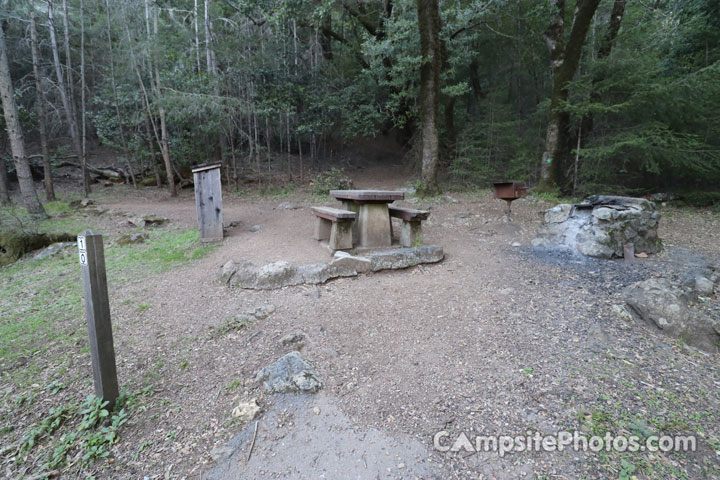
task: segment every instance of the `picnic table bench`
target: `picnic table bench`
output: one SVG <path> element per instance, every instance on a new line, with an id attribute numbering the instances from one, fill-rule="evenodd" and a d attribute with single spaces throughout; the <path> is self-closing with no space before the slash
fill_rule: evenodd
<path id="1" fill-rule="evenodd" d="M 411 247 L 421 235 L 421 222 L 427 219 L 430 213 L 429 211 L 425 211 L 406 208 L 390 205 L 389 212 L 390 217 L 397 218 L 402 220 L 402 225 L 399 238 L 401 246 L 406 247 Z M 391 225 L 391 235 L 392 233 L 392 223 Z"/>
<path id="2" fill-rule="evenodd" d="M 328 240 L 328 245 L 333 251 L 338 250 L 350 249 L 353 247 L 352 234 L 352 225 L 358 214 L 352 211 L 328 207 L 312 207 L 313 214 L 317 217 L 314 238 L 317 240 Z"/>

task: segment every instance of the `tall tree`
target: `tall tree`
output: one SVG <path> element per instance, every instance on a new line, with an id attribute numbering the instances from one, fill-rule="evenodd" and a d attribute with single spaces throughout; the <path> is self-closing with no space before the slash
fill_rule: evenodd
<path id="1" fill-rule="evenodd" d="M 440 73 L 442 66 L 442 48 L 439 37 L 441 25 L 438 4 L 438 0 L 417 0 L 418 25 L 420 36 L 422 63 L 420 74 L 420 97 L 422 132 L 422 169 L 421 176 L 422 188 L 426 194 L 436 194 L 439 190 L 437 178 L 439 158 L 439 115 Z"/>
<path id="2" fill-rule="evenodd" d="M 563 105 L 567 100 L 569 93 L 569 85 L 577 70 L 586 36 L 600 0 L 577 0 L 571 31 L 566 44 L 564 40 L 564 28 L 565 0 L 552 0 L 552 12 L 550 25 L 545 33 L 545 39 L 550 53 L 552 84 L 550 115 L 547 125 L 544 151 L 542 158 L 540 183 L 537 189 L 541 191 L 556 191 L 563 175 L 562 169 L 566 162 L 568 153 L 568 131 L 570 115 Z"/>
<path id="3" fill-rule="evenodd" d="M 160 120 L 160 146 L 165 165 L 170 195 L 173 197 L 177 196 L 177 192 L 174 177 L 174 170 L 169 151 L 168 131 L 165 107 L 161 104 L 158 108 L 158 112 Z M 159 38 L 158 13 L 159 7 L 155 1 L 153 12 L 153 40 L 152 47 L 153 51 L 152 56 L 153 69 L 155 74 L 154 84 L 156 99 L 160 101 L 162 94 L 162 85 L 158 58 Z M 149 9 L 148 0 L 145 0 L 146 18 L 150 17 L 148 13 Z M 150 34 L 148 30 L 148 38 Z"/>
<path id="4" fill-rule="evenodd" d="M 86 196 L 89 194 L 89 175 L 87 170 L 87 166 L 84 162 L 83 152 L 73 106 L 68 97 L 68 90 L 66 86 L 61 64 L 60 60 L 56 29 L 54 20 L 53 7 L 53 0 L 47 0 L 48 8 L 48 15 L 50 36 L 55 70 L 58 83 L 58 88 L 61 98 L 66 119 L 74 150 L 77 157 L 81 164 L 84 192 Z"/>
<path id="5" fill-rule="evenodd" d="M 39 47 L 35 13 L 33 12 L 30 19 L 31 40 L 33 69 L 33 73 L 35 78 L 36 94 L 36 108 L 38 116 L 38 124 L 40 136 L 40 140 L 44 171 L 44 183 L 47 201 L 51 201 L 55 200 L 54 188 L 52 179 L 50 157 L 48 148 L 47 129 L 47 121 L 45 107 L 45 98 L 42 86 L 42 79 L 40 61 Z"/>
<path id="6" fill-rule="evenodd" d="M 31 215 L 45 217 L 46 213 L 37 196 L 28 160 L 25 153 L 25 144 L 17 107 L 14 96 L 14 90 L 11 79 L 4 30 L 0 25 L 0 91 L 6 126 L 23 202 L 27 210 Z"/>

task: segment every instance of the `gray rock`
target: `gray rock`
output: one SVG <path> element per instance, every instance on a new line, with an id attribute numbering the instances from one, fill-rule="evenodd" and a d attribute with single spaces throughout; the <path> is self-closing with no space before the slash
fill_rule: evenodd
<path id="1" fill-rule="evenodd" d="M 565 222 L 568 219 L 569 213 L 572 207 L 568 204 L 560 204 L 546 211 L 544 218 L 544 222 L 548 224 Z"/>
<path id="2" fill-rule="evenodd" d="M 681 339 L 690 345 L 706 351 L 715 352 L 720 344 L 720 319 L 714 319 L 689 307 L 682 290 L 672 284 L 666 279 L 653 278 L 648 280 L 636 283 L 628 287 L 623 294 L 629 311 L 635 319 L 642 321 L 651 327 L 669 336 Z"/>
<path id="3" fill-rule="evenodd" d="M 144 243 L 145 240 L 149 237 L 147 233 L 141 232 L 137 232 L 135 233 L 126 233 L 121 235 L 116 241 L 117 245 L 123 245 Z"/>
<path id="4" fill-rule="evenodd" d="M 706 296 L 712 296 L 714 289 L 714 283 L 709 279 L 703 276 L 698 276 L 694 279 L 695 286 L 694 284 L 694 289 L 699 295 Z"/>
<path id="5" fill-rule="evenodd" d="M 224 264 L 221 270 L 221 280 L 225 283 L 232 286 L 237 286 L 243 288 L 254 288 L 257 282 L 258 268 L 252 262 L 248 261 L 236 262 L 232 260 Z"/>
<path id="6" fill-rule="evenodd" d="M 259 232 L 262 228 L 261 225 L 254 225 L 250 227 L 247 230 L 253 233 Z"/>
<path id="7" fill-rule="evenodd" d="M 293 392 L 314 393 L 323 387 L 323 383 L 320 379 L 317 370 L 302 357 L 299 352 L 294 351 L 287 354 L 271 365 L 260 370 L 256 376 L 256 380 L 263 382 L 263 388 L 266 393 L 286 393 Z"/>
<path id="8" fill-rule="evenodd" d="M 161 225 L 169 221 L 167 218 L 159 217 L 155 215 L 145 215 L 143 216 L 133 216 L 128 219 L 128 223 L 137 227 L 142 228 L 150 226 L 156 226 Z"/>
<path id="9" fill-rule="evenodd" d="M 298 209 L 302 208 L 302 207 L 286 201 L 279 204 L 275 209 L 286 209 L 284 210 Z"/>
<path id="10" fill-rule="evenodd" d="M 294 284 L 301 283 L 299 282 L 295 283 L 295 277 L 298 269 L 286 261 L 279 261 L 265 265 L 258 270 L 255 282 L 255 287 L 261 289 L 271 289 Z"/>
<path id="11" fill-rule="evenodd" d="M 67 248 L 74 246 L 76 244 L 73 242 L 57 242 L 59 243 L 54 243 L 40 250 L 33 255 L 33 259 L 40 260 L 53 256 Z"/>
<path id="12" fill-rule="evenodd" d="M 347 252 L 337 251 L 329 265 L 337 270 L 335 271 L 348 271 L 346 272 L 354 271 L 358 273 L 364 273 L 369 271 L 371 267 L 371 262 L 369 258 L 360 256 L 355 256 L 348 253 Z"/>
<path id="13" fill-rule="evenodd" d="M 383 251 L 373 252 L 370 257 L 371 265 L 371 270 L 375 272 L 388 269 L 400 269 L 426 263 L 435 263 L 441 261 L 444 257 L 443 247 L 430 245 L 431 246 L 422 246 L 415 248 L 401 248 Z"/>
<path id="14" fill-rule="evenodd" d="M 287 346 L 292 344 L 296 344 L 302 342 L 305 338 L 305 334 L 301 332 L 293 332 L 286 335 L 281 338 L 280 342 L 283 346 Z"/>

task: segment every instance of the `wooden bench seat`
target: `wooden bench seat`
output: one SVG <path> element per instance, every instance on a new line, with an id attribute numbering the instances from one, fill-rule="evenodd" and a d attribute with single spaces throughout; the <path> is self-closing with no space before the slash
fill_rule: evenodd
<path id="1" fill-rule="evenodd" d="M 317 217 L 314 238 L 317 240 L 328 240 L 328 245 L 331 250 L 343 250 L 352 248 L 352 225 L 356 218 L 356 213 L 352 211 L 328 207 L 311 207 L 313 214 Z"/>
<path id="2" fill-rule="evenodd" d="M 389 213 L 390 217 L 398 218 L 403 221 L 400 233 L 400 244 L 404 247 L 411 247 L 419 238 L 421 234 L 421 222 L 425 220 L 429 217 L 430 211 L 425 211 L 412 209 L 389 205 Z M 392 232 L 392 223 L 391 230 Z"/>

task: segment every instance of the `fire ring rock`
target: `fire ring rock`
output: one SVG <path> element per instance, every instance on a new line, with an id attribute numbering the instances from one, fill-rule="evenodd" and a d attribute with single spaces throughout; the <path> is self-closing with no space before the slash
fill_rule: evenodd
<path id="1" fill-rule="evenodd" d="M 654 254 L 660 250 L 661 244 L 657 231 L 661 215 L 653 202 L 641 198 L 610 196 L 589 196 L 581 203 L 573 205 L 561 204 L 546 211 L 542 225 L 538 231 L 538 238 L 533 240 L 533 246 L 561 246 L 575 250 L 584 255 L 599 258 L 623 257 L 623 248 L 625 244 L 632 243 L 636 253 Z"/>

